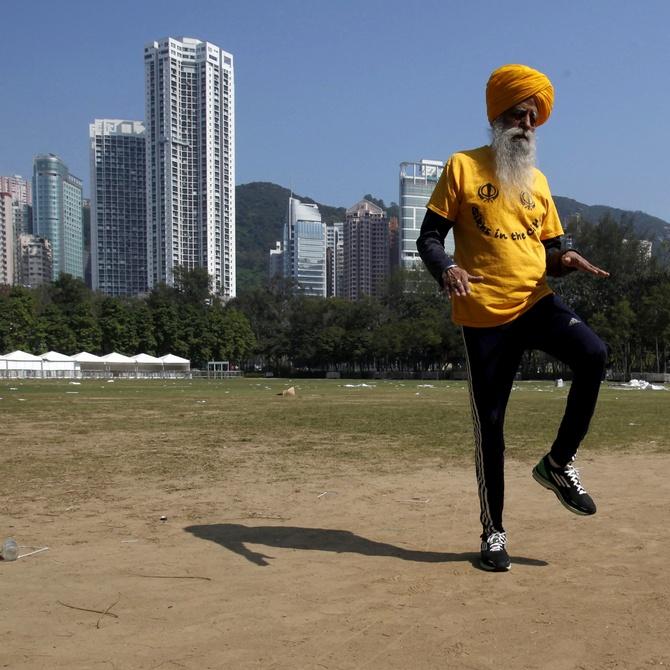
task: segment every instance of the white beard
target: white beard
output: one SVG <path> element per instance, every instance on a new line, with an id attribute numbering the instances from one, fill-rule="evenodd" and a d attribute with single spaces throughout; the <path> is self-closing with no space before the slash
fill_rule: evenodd
<path id="1" fill-rule="evenodd" d="M 536 148 L 535 133 L 515 128 L 504 129 L 500 120 L 494 120 L 491 129 L 491 145 L 494 154 L 496 174 L 503 192 L 512 190 L 531 193 L 534 180 L 534 173 L 536 158 Z"/>

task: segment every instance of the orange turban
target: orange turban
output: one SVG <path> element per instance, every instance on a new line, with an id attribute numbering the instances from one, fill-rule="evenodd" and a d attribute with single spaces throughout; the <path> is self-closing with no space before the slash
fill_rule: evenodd
<path id="1" fill-rule="evenodd" d="M 525 65 L 509 64 L 499 68 L 492 73 L 487 83 L 486 92 L 487 113 L 489 122 L 493 122 L 498 116 L 515 105 L 531 97 L 535 98 L 538 109 L 538 126 L 546 122 L 552 110 L 554 99 L 554 89 L 548 77 L 542 73 Z"/>

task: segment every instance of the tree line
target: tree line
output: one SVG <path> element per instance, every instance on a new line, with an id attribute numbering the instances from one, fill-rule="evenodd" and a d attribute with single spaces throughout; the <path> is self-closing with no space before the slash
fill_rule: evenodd
<path id="1" fill-rule="evenodd" d="M 373 371 L 424 373 L 429 370 L 450 374 L 464 367 L 465 359 L 460 330 L 450 322 L 448 300 L 438 292 L 435 282 L 423 269 L 397 274 L 390 279 L 381 298 L 368 297 L 358 301 L 304 296 L 286 281 L 276 280 L 262 287 L 251 287 L 225 303 L 210 295 L 208 275 L 201 268 L 190 271 L 177 268 L 174 287 L 160 285 L 144 297 L 118 298 L 92 292 L 79 280 L 64 274 L 54 283 L 33 289 L 0 286 L 0 352 L 22 349 L 36 354 L 51 350 L 69 354 L 86 351 L 100 355 L 115 351 L 128 355 L 143 352 L 158 356 L 171 353 L 191 359 L 193 368 L 204 368 L 208 360 L 227 360 L 248 371 L 272 371 L 275 375 L 319 374 L 332 369 L 348 375 L 369 374 Z M 631 224 L 605 215 L 595 225 L 577 217 L 566 224 L 578 251 L 612 274 L 608 279 L 599 279 L 577 272 L 552 282 L 554 288 L 606 341 L 610 350 L 609 369 L 628 377 L 633 370 L 666 372 L 670 331 L 670 275 L 667 269 L 668 248 L 666 242 L 650 257 L 646 244 L 634 235 Z M 564 375 L 566 371 L 553 359 L 532 351 L 521 362 L 524 377 Z"/>

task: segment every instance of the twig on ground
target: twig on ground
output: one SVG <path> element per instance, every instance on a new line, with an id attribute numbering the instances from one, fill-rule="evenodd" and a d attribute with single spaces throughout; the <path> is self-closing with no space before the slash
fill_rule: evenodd
<path id="1" fill-rule="evenodd" d="M 201 576 L 179 575 L 157 575 L 145 574 L 133 573 L 131 576 L 141 577 L 146 578 L 169 579 L 194 579 L 199 580 L 212 581 L 212 579 L 208 577 Z"/>
<path id="2" fill-rule="evenodd" d="M 111 616 L 118 619 L 118 615 L 114 613 L 108 611 L 108 609 L 104 611 L 93 609 L 79 607 L 68 604 L 61 601 L 57 600 L 57 604 L 76 610 L 88 612 L 97 613 L 103 615 Z"/>
<path id="3" fill-rule="evenodd" d="M 120 594 L 118 599 L 108 607 L 106 609 L 102 614 L 102 615 L 98 620 L 96 624 L 96 628 L 99 629 L 100 627 L 100 623 L 102 619 L 105 615 L 111 614 L 110 610 L 113 607 L 118 603 L 120 599 Z M 114 615 L 117 619 L 119 617 L 115 615 Z"/>

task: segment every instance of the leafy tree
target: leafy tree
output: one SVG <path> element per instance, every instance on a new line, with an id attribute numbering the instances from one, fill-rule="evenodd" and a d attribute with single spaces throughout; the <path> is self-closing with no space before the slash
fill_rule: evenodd
<path id="1" fill-rule="evenodd" d="M 92 300 L 92 296 L 91 292 L 83 281 L 63 272 L 59 277 L 49 288 L 48 294 L 50 301 L 59 308 L 66 319 L 71 320 L 82 308 L 91 304 Z"/>
<path id="2" fill-rule="evenodd" d="M 75 342 L 75 349 L 98 354 L 102 352 L 101 345 L 101 334 L 96 314 L 94 312 L 92 294 L 81 279 L 75 278 L 67 274 L 63 274 L 51 285 L 48 295 L 51 303 L 59 309 L 70 331 L 74 334 Z"/>
<path id="3" fill-rule="evenodd" d="M 632 340 L 636 316 L 627 298 L 623 298 L 612 306 L 594 315 L 591 320 L 589 325 L 594 329 L 607 345 L 610 353 L 610 365 L 617 371 L 623 372 L 625 377 L 629 378 L 632 365 L 631 351 L 632 347 Z"/>
<path id="4" fill-rule="evenodd" d="M 137 345 L 137 350 L 154 356 L 157 351 L 157 344 L 154 332 L 152 314 L 146 299 L 136 298 L 127 302 L 133 329 L 136 335 Z"/>
<path id="5" fill-rule="evenodd" d="M 208 311 L 207 329 L 210 339 L 211 360 L 227 360 L 239 365 L 252 355 L 256 344 L 256 340 L 248 320 L 241 311 L 233 307 L 225 307 L 218 302 Z"/>
<path id="6" fill-rule="evenodd" d="M 160 356 L 170 353 L 187 357 L 189 348 L 187 343 L 177 302 L 176 291 L 171 287 L 161 284 L 153 289 L 147 300 L 147 304 L 151 313 L 152 327 L 156 342 L 156 354 Z"/>
<path id="7" fill-rule="evenodd" d="M 56 351 L 68 355 L 73 355 L 81 351 L 77 346 L 77 339 L 65 316 L 59 307 L 54 304 L 47 304 L 43 309 L 39 317 L 39 323 L 38 328 L 42 345 L 40 348 L 46 351 Z"/>
<path id="8" fill-rule="evenodd" d="M 638 307 L 639 336 L 641 347 L 646 353 L 646 361 L 649 367 L 653 367 L 656 372 L 665 372 L 667 368 L 667 353 L 670 340 L 670 280 L 666 277 L 657 277 L 651 281 L 649 286 L 642 292 Z"/>
<path id="9" fill-rule="evenodd" d="M 101 299 L 99 307 L 99 326 L 101 334 L 101 348 L 105 354 L 115 351 L 127 355 L 133 355 L 138 353 L 139 338 L 137 336 L 136 323 L 131 310 L 129 302 L 120 298 L 106 296 Z"/>
<path id="10" fill-rule="evenodd" d="M 35 338 L 37 322 L 35 310 L 35 300 L 33 294 L 27 289 L 20 287 L 1 287 L 0 292 L 0 312 L 3 316 L 0 320 L 0 350 L 8 352 L 19 349 L 29 352 L 37 347 L 40 342 Z"/>
<path id="11" fill-rule="evenodd" d="M 176 266 L 174 269 L 174 288 L 182 303 L 203 308 L 210 302 L 211 296 L 211 279 L 205 267 L 197 267 L 190 269 L 183 266 Z"/>

